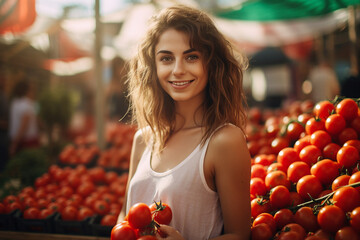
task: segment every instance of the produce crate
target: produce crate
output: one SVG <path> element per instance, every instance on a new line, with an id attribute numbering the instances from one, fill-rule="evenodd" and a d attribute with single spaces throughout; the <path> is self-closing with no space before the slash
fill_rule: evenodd
<path id="1" fill-rule="evenodd" d="M 90 217 L 85 219 L 85 220 L 80 221 L 74 220 L 62 220 L 60 214 L 59 214 L 55 216 L 55 221 L 54 219 L 55 225 L 55 233 L 61 234 L 76 235 L 92 235 L 89 222 L 90 221 Z"/>
<path id="2" fill-rule="evenodd" d="M 8 214 L 0 214 L 0 230 L 5 230 L 7 231 L 16 230 L 16 217 L 20 215 L 21 214 L 20 210 L 15 210 Z"/>
<path id="3" fill-rule="evenodd" d="M 24 219 L 21 213 L 17 218 L 16 216 L 16 222 L 17 230 L 24 232 L 31 232 L 50 233 L 54 233 L 55 231 L 55 225 L 54 220 L 57 214 L 59 213 L 54 213 L 44 219 Z"/>
<path id="4" fill-rule="evenodd" d="M 90 227 L 93 236 L 106 237 L 110 237 L 111 235 L 111 231 L 113 227 L 114 226 L 105 226 L 100 224 L 100 221 L 102 216 L 98 215 L 96 215 L 90 219 Z"/>

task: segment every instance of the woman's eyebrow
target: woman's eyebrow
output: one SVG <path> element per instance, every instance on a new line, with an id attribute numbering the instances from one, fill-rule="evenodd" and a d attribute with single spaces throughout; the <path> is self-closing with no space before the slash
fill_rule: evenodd
<path id="1" fill-rule="evenodd" d="M 167 54 L 172 54 L 172 52 L 167 50 L 160 50 L 156 53 L 158 54 L 162 53 Z M 185 54 L 190 53 L 195 51 L 197 51 L 193 48 L 186 50 L 182 53 Z"/>

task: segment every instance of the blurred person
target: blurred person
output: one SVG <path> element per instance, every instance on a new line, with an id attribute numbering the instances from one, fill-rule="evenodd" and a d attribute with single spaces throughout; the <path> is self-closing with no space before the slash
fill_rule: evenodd
<path id="1" fill-rule="evenodd" d="M 106 104 L 107 108 L 107 118 L 111 121 L 118 121 L 127 122 L 130 120 L 129 103 L 127 96 L 127 90 L 125 86 L 125 79 L 126 75 L 125 68 L 125 61 L 119 57 L 115 57 L 112 62 L 112 78 L 105 91 Z"/>
<path id="2" fill-rule="evenodd" d="M 157 239 L 197 240 L 202 239 L 233 239 L 242 240 L 249 239 L 251 218 L 250 203 L 250 170 L 251 160 L 247 145 L 244 131 L 246 122 L 246 102 L 243 86 L 243 73 L 246 63 L 234 50 L 231 45 L 217 29 L 210 17 L 200 10 L 183 6 L 175 6 L 165 9 L 152 18 L 148 32 L 139 47 L 139 52 L 131 61 L 129 67 L 129 90 L 133 115 L 139 128 L 135 135 L 131 157 L 126 197 L 118 221 L 122 221 L 132 206 L 140 202 L 150 205 L 154 201 L 161 201 L 168 204 L 172 209 L 172 219 L 169 225 L 160 225 L 160 231 L 167 236 L 162 237 L 157 233 Z"/>
<path id="3" fill-rule="evenodd" d="M 28 148 L 34 148 L 40 146 L 39 142 L 39 131 L 37 114 L 36 109 L 36 105 L 34 99 L 34 91 L 33 86 L 31 86 L 28 80 L 20 80 L 14 87 L 12 95 L 12 99 L 10 105 L 10 114 L 9 121 L 10 130 L 9 128 L 10 140 L 10 147 L 9 151 L 11 156 L 23 149 Z"/>
<path id="4" fill-rule="evenodd" d="M 1 71 L 0 76 L 0 157 L 1 155 L 0 164 L 0 171 L 2 171 L 8 160 L 9 150 L 9 135 L 8 131 L 9 127 L 9 101 L 5 91 L 6 81 L 6 79 L 3 73 Z"/>
<path id="5" fill-rule="evenodd" d="M 340 94 L 340 84 L 338 80 L 337 76 L 334 70 L 327 61 L 323 60 L 318 64 L 310 69 L 309 77 L 310 83 L 311 81 L 312 87 L 311 98 L 315 103 L 324 100 L 334 100 L 335 96 Z"/>

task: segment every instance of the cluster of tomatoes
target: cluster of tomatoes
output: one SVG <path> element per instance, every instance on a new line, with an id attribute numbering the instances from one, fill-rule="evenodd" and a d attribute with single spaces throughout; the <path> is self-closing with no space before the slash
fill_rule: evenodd
<path id="1" fill-rule="evenodd" d="M 111 240 L 156 240 L 155 234 L 165 235 L 159 229 L 159 224 L 163 224 L 167 225 L 170 224 L 172 217 L 172 211 L 168 204 L 164 203 L 160 202 L 155 202 L 149 206 L 144 203 L 139 203 L 135 204 L 130 208 L 128 213 L 124 220 L 115 225 L 112 229 L 111 234 Z"/>
<path id="2" fill-rule="evenodd" d="M 315 104 L 310 101 L 292 103 L 289 108 L 271 114 L 267 112 L 261 113 L 256 109 L 250 110 L 250 123 L 247 129 L 248 144 L 252 159 L 250 190 L 251 196 L 252 232 L 252 239 L 276 239 L 280 240 L 289 239 L 313 239 L 360 239 L 360 173 L 359 169 L 360 159 L 360 111 L 356 100 L 348 98 L 337 98 L 334 102 L 322 101 Z"/>
<path id="3" fill-rule="evenodd" d="M 100 150 L 96 143 L 97 142 L 96 135 L 93 133 L 83 136 L 82 135 L 78 136 L 74 139 L 74 143 L 66 145 L 59 155 L 59 163 L 66 165 L 72 165 L 83 164 L 88 166 L 95 164 L 102 167 L 113 168 L 128 169 L 129 165 L 130 155 L 133 137 L 136 129 L 134 125 L 123 124 L 119 123 L 117 124 L 107 123 L 105 134 L 105 139 L 108 145 L 108 147 L 104 150 Z"/>
<path id="4" fill-rule="evenodd" d="M 34 186 L 30 186 L 23 188 L 17 195 L 7 195 L 0 203 L 0 213 L 8 214 L 17 209 L 21 211 L 23 218 L 30 219 L 43 219 L 55 213 L 59 213 L 62 220 L 81 221 L 93 216 L 97 215 L 101 216 L 100 224 L 113 227 L 116 223 L 118 215 L 122 207 L 125 191 L 128 173 L 119 174 L 113 171 L 106 172 L 102 167 L 87 168 L 83 165 L 79 165 L 75 168 L 66 167 L 62 168 L 56 165 L 52 165 L 48 172 L 38 177 L 35 182 Z"/>

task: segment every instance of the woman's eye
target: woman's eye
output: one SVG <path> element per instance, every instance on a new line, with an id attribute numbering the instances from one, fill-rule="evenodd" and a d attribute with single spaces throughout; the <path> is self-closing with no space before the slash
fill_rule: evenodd
<path id="1" fill-rule="evenodd" d="M 170 56 L 164 56 L 160 58 L 160 61 L 164 62 L 168 62 L 172 60 L 172 57 Z"/>
<path id="2" fill-rule="evenodd" d="M 199 56 L 197 55 L 189 55 L 187 58 L 187 60 L 191 61 L 195 61 L 195 60 L 199 59 Z"/>

